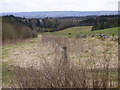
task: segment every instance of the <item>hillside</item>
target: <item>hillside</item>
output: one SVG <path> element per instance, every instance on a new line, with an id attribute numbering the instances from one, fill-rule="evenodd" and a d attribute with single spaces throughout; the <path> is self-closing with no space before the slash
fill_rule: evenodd
<path id="1" fill-rule="evenodd" d="M 2 22 L 2 40 L 3 44 L 7 43 L 11 43 L 16 42 L 21 40 L 25 40 L 25 39 L 37 37 L 37 33 L 29 28 L 29 27 L 19 22 L 15 21 L 14 20 L 14 19 L 3 17 Z"/>
<path id="2" fill-rule="evenodd" d="M 120 29 L 120 27 L 116 27 L 112 28 L 102 29 L 100 30 L 87 32 L 83 34 L 85 34 L 89 35 L 94 34 L 106 34 L 110 36 L 114 35 L 113 34 L 117 36 L 118 36 L 118 32 Z"/>
<path id="3" fill-rule="evenodd" d="M 76 36 L 81 34 L 82 33 L 88 32 L 91 31 L 92 27 L 93 26 L 80 26 L 78 27 L 71 27 L 63 30 L 50 33 L 51 32 L 45 33 L 47 34 L 61 36 Z"/>
<path id="4" fill-rule="evenodd" d="M 87 35 L 98 34 L 105 34 L 110 35 L 110 36 L 114 34 L 114 35 L 118 35 L 118 30 L 120 30 L 120 27 L 116 27 L 112 28 L 103 29 L 95 31 L 91 31 L 92 27 L 93 26 L 81 26 L 77 27 L 74 27 L 66 29 L 59 31 L 54 32 L 50 33 L 52 32 L 44 33 L 50 35 L 64 36 L 77 36 L 85 34 Z"/>

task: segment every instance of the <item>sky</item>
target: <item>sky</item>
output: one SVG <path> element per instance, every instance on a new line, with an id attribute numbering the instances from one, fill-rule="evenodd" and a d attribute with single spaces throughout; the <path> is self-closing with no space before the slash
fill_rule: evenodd
<path id="1" fill-rule="evenodd" d="M 117 11 L 118 9 L 118 1 L 120 0 L 0 0 L 0 12 L 28 12 L 43 11 Z"/>

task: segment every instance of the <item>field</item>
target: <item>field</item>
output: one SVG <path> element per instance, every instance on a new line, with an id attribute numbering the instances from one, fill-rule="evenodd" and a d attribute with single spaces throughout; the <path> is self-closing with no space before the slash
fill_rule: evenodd
<path id="1" fill-rule="evenodd" d="M 94 31 L 91 31 L 92 27 L 93 26 L 81 26 L 79 27 L 73 27 L 60 31 L 53 32 L 51 33 L 49 32 L 45 34 L 51 35 L 62 36 L 68 37 L 70 36 L 74 36 L 72 37 L 81 35 L 85 34 L 87 35 L 98 34 L 107 34 L 108 36 L 112 36 L 114 34 L 116 36 L 118 36 L 118 30 L 120 30 L 120 27 L 111 28 Z M 71 33 L 70 35 L 68 34 Z"/>
<path id="2" fill-rule="evenodd" d="M 106 88 L 114 87 L 114 88 L 118 86 L 117 79 L 118 81 L 118 70 L 117 72 L 118 66 L 118 43 L 117 39 L 108 38 L 103 40 L 99 39 L 95 37 L 91 38 L 88 37 L 84 39 L 85 38 L 70 38 L 60 37 L 45 35 L 40 35 L 35 39 L 31 39 L 31 40 L 27 42 L 10 45 L 5 46 L 2 48 L 3 52 L 2 54 L 3 58 L 2 60 L 3 64 L 3 87 L 14 87 L 33 88 L 37 87 L 41 88 L 74 88 L 72 87 L 81 88 L 97 88 L 101 87 Z M 63 48 L 66 47 L 66 50 Z"/>
<path id="3" fill-rule="evenodd" d="M 73 27 L 63 30 L 55 32 L 49 33 L 51 32 L 45 33 L 47 34 L 61 36 L 76 36 L 82 33 L 91 31 L 92 27 L 93 26 L 83 26 L 79 27 Z M 68 34 L 71 33 L 71 35 Z"/>
<path id="4" fill-rule="evenodd" d="M 118 30 L 120 30 L 120 27 L 113 27 L 115 28 L 111 28 L 99 30 L 95 31 L 85 32 L 84 34 L 90 35 L 93 34 L 107 34 L 108 36 L 112 36 L 114 34 L 116 36 L 118 36 Z"/>

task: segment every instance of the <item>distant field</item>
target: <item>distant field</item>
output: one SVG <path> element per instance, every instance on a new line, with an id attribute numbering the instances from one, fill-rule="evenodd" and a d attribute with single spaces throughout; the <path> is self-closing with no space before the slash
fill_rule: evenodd
<path id="1" fill-rule="evenodd" d="M 76 36 L 81 34 L 82 33 L 86 32 L 90 32 L 92 28 L 92 26 L 82 26 L 78 27 L 74 27 L 68 28 L 67 29 L 55 32 L 49 32 L 45 34 L 47 34 L 61 36 Z M 68 34 L 71 33 L 71 35 Z M 81 32 L 81 33 L 80 34 L 80 32 Z"/>
<path id="2" fill-rule="evenodd" d="M 117 36 L 118 34 L 118 30 L 120 30 L 120 27 L 117 27 L 105 29 L 95 31 L 91 31 L 92 27 L 93 26 L 82 26 L 78 27 L 73 27 L 63 30 L 55 32 L 47 32 L 46 34 L 54 35 L 61 36 L 67 36 L 65 37 L 73 36 L 77 36 L 85 34 L 87 35 L 98 34 L 107 34 L 109 36 L 113 35 L 113 34 Z M 71 33 L 70 35 L 68 34 Z"/>
<path id="3" fill-rule="evenodd" d="M 89 35 L 94 34 L 107 34 L 109 36 L 113 35 L 113 34 L 117 36 L 118 34 L 118 30 L 120 30 L 120 27 L 116 27 L 112 28 L 105 29 L 94 31 L 85 32 L 83 33 Z"/>

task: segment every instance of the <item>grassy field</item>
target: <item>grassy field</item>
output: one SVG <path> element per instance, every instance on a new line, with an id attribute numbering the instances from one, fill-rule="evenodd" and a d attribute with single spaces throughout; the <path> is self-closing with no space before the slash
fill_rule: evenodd
<path id="1" fill-rule="evenodd" d="M 46 34 L 54 35 L 61 36 L 76 36 L 81 34 L 82 33 L 86 32 L 90 32 L 92 28 L 92 26 L 81 26 L 79 27 L 75 27 L 67 28 L 67 29 L 55 32 L 50 33 L 52 32 L 47 32 Z M 71 35 L 68 34 L 71 33 Z"/>
<path id="2" fill-rule="evenodd" d="M 106 34 L 110 36 L 114 35 L 113 34 L 117 36 L 118 34 L 118 30 L 120 30 L 120 27 L 115 27 L 113 28 L 104 29 L 100 30 L 94 31 L 85 32 L 84 34 L 90 35 L 95 34 Z"/>
<path id="3" fill-rule="evenodd" d="M 67 36 L 65 37 L 73 36 L 77 36 L 85 34 L 87 35 L 98 34 L 106 34 L 110 36 L 114 34 L 115 35 L 117 36 L 118 35 L 118 31 L 120 28 L 120 27 L 117 27 L 105 29 L 95 31 L 91 31 L 92 27 L 93 26 L 82 26 L 78 27 L 72 27 L 61 31 L 53 32 L 47 32 L 46 34 L 54 35 L 61 36 Z M 68 34 L 71 33 L 71 35 Z"/>

